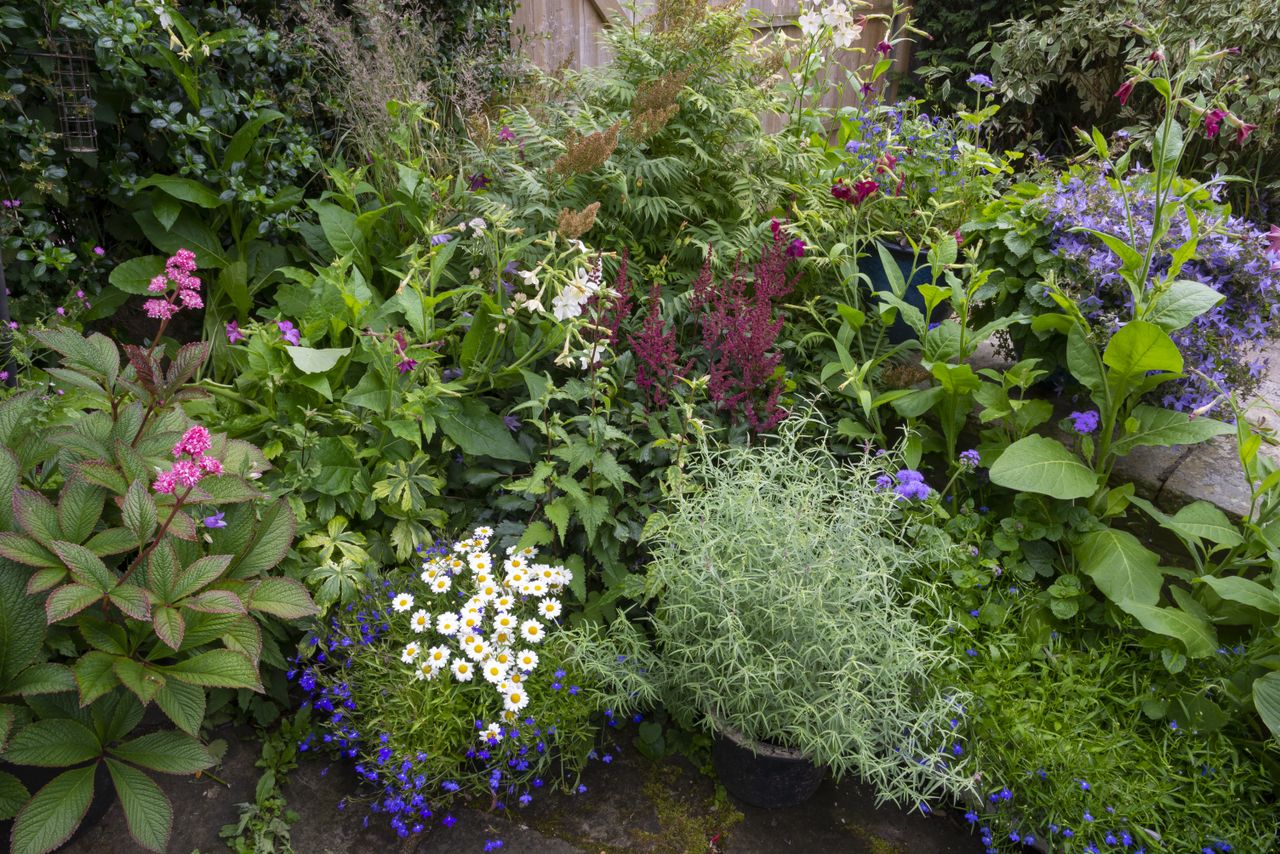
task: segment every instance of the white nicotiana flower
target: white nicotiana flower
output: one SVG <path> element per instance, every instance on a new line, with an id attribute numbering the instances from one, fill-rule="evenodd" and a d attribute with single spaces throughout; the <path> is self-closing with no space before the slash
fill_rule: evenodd
<path id="1" fill-rule="evenodd" d="M 821 14 L 823 22 L 828 26 L 835 28 L 839 28 L 853 22 L 847 7 L 844 3 L 837 0 L 824 8 Z"/>
<path id="2" fill-rule="evenodd" d="M 407 612 L 414 604 L 414 597 L 408 593 L 399 593 L 393 598 L 392 603 L 393 610 L 399 613 Z"/>
<path id="3" fill-rule="evenodd" d="M 470 681 L 473 677 L 474 669 L 469 661 L 459 658 L 454 660 L 451 669 L 453 675 L 457 681 L 462 682 Z"/>
<path id="4" fill-rule="evenodd" d="M 556 598 L 546 598 L 539 605 L 540 614 L 546 619 L 554 619 L 558 617 L 562 610 L 562 605 Z"/>
<path id="5" fill-rule="evenodd" d="M 420 609 L 414 613 L 410 619 L 410 625 L 412 630 L 416 633 L 421 633 L 427 630 L 431 625 L 431 620 L 430 616 L 426 610 Z"/>
<path id="6" fill-rule="evenodd" d="M 401 659 L 402 663 L 411 663 L 419 656 L 420 648 L 417 643 L 410 643 L 405 646 L 402 652 Z"/>
<path id="7" fill-rule="evenodd" d="M 823 24 L 823 19 L 821 15 L 816 12 L 811 11 L 799 16 L 798 23 L 802 33 L 806 36 L 812 37 L 818 33 Z"/>
<path id="8" fill-rule="evenodd" d="M 539 283 L 539 279 L 536 270 L 530 270 L 528 271 L 518 271 L 517 275 L 519 275 L 523 280 L 525 285 L 529 287 L 536 287 Z"/>
<path id="9" fill-rule="evenodd" d="M 523 640 L 529 643 L 540 643 L 545 633 L 544 628 L 537 620 L 529 619 L 522 623 L 520 629 L 520 635 Z"/>
<path id="10" fill-rule="evenodd" d="M 443 635 L 450 636 L 455 635 L 459 628 L 459 619 L 457 615 L 451 612 L 446 612 L 437 616 L 436 621 L 436 628 L 437 632 Z"/>
<path id="11" fill-rule="evenodd" d="M 531 672 L 537 667 L 539 660 L 538 655 L 534 652 L 530 650 L 520 651 L 516 656 L 517 665 L 522 671 Z"/>

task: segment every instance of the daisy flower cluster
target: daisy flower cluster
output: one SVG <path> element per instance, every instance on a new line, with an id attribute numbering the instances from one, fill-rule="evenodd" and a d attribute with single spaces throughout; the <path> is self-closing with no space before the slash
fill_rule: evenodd
<path id="1" fill-rule="evenodd" d="M 576 776 L 590 759 L 611 759 L 596 749 L 600 730 L 619 724 L 600 689 L 572 666 L 570 632 L 557 631 L 564 612 L 559 596 L 574 576 L 570 569 L 541 560 L 536 546 L 517 546 L 491 552 L 495 532 L 482 526 L 461 541 L 424 550 L 420 566 L 335 615 L 288 674 L 307 695 L 314 730 L 301 741 L 299 750 L 328 750 L 353 763 L 367 795 L 359 796 L 374 816 L 382 817 L 401 837 L 421 832 L 431 825 L 450 827 L 459 820 L 449 811 L 460 799 L 485 808 L 525 807 L 543 787 L 582 792 Z"/>
<path id="2" fill-rule="evenodd" d="M 572 579 L 571 569 L 537 562 L 538 550 L 533 546 L 508 548 L 500 564 L 489 552 L 493 529 L 480 526 L 469 538 L 456 542 L 448 553 L 431 555 L 423 561 L 420 580 L 426 592 L 398 592 L 391 601 L 392 612 L 405 618 L 414 637 L 402 647 L 399 658 L 413 680 L 441 680 L 488 685 L 501 700 L 502 717 L 481 730 L 480 741 L 501 739 L 502 724 L 512 722 L 529 703 L 528 679 L 541 663 L 537 650 L 563 610 L 558 595 Z"/>

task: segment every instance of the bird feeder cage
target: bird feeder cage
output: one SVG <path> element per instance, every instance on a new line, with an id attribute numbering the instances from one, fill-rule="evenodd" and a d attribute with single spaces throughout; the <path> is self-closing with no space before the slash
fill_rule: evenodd
<path id="1" fill-rule="evenodd" d="M 44 55 L 54 60 L 53 84 L 57 95 L 61 130 L 64 148 L 67 152 L 92 153 L 97 151 L 94 103 L 91 93 L 88 60 L 85 53 L 65 38 L 55 38 L 50 40 L 55 51 Z"/>

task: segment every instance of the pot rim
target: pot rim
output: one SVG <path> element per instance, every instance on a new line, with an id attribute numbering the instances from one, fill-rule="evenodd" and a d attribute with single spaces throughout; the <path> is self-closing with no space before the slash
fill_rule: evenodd
<path id="1" fill-rule="evenodd" d="M 737 746 L 751 750 L 753 753 L 773 758 L 804 761 L 816 765 L 812 760 L 799 750 L 770 742 L 750 740 L 740 732 L 724 723 L 713 715 L 708 715 L 717 734 L 733 743 Z"/>

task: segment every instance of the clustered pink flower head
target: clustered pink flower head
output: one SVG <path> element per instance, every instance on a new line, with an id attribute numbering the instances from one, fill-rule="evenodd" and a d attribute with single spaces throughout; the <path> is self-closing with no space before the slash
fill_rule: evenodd
<path id="1" fill-rule="evenodd" d="M 148 285 L 148 291 L 157 294 L 167 294 L 166 298 L 152 298 L 143 303 L 148 317 L 167 321 L 183 308 L 196 309 L 204 307 L 200 292 L 201 280 L 193 274 L 196 269 L 196 255 L 190 250 L 182 248 L 167 260 L 164 273 L 153 278 Z"/>
<path id="2" fill-rule="evenodd" d="M 195 486 L 206 474 L 213 475 L 221 474 L 223 470 L 220 460 L 205 455 L 212 445 L 212 438 L 206 427 L 195 425 L 188 429 L 173 448 L 173 454 L 177 459 L 170 469 L 159 473 L 153 485 L 154 492 L 162 494 L 172 494 L 178 486 L 188 490 Z M 190 459 L 180 459 L 185 456 Z"/>

